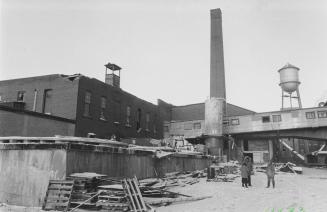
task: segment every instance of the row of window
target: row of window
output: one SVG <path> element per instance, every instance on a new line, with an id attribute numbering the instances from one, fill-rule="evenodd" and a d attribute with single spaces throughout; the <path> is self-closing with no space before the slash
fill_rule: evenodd
<path id="1" fill-rule="evenodd" d="M 271 122 L 271 116 L 272 118 L 272 122 L 281 122 L 282 120 L 281 115 L 277 114 L 278 115 L 267 116 L 263 116 L 261 117 L 262 123 L 267 123 Z M 239 125 L 239 119 L 232 119 L 230 120 L 224 120 L 223 124 L 227 126 L 230 125 Z M 315 119 L 316 117 L 316 112 L 314 111 L 310 111 L 312 112 L 306 112 L 306 118 L 309 119 Z M 317 117 L 320 118 L 327 118 L 327 111 L 317 111 Z"/>
<path id="2" fill-rule="evenodd" d="M 316 114 L 315 111 L 311 111 L 313 112 L 306 112 L 306 118 L 309 119 L 314 119 L 316 118 Z M 317 111 L 317 114 L 318 118 L 327 118 L 327 111 Z"/>
<path id="3" fill-rule="evenodd" d="M 87 117 L 91 117 L 90 109 L 91 105 L 91 100 L 92 96 L 91 92 L 87 91 L 85 93 L 84 101 L 84 105 L 83 116 Z M 105 112 L 107 109 L 107 98 L 103 96 L 101 97 L 100 108 L 100 112 L 99 119 L 103 121 L 107 121 L 108 119 Z M 114 115 L 113 120 L 115 124 L 121 124 L 119 123 L 120 117 L 120 103 L 116 102 L 114 102 L 113 106 L 114 111 Z M 136 112 L 136 129 L 138 132 L 142 130 L 141 121 L 142 115 L 142 111 L 139 107 Z M 126 117 L 125 122 L 126 120 L 125 126 L 129 127 L 133 127 L 131 125 L 131 106 L 127 106 L 126 109 Z M 145 118 L 146 120 L 145 125 L 145 129 L 146 131 L 150 131 L 150 113 L 146 113 Z M 157 129 L 156 130 L 156 125 L 153 125 L 153 132 L 156 133 Z M 154 122 L 156 122 L 156 114 L 154 117 Z"/>
<path id="4" fill-rule="evenodd" d="M 201 129 L 201 122 L 196 122 L 192 123 L 184 123 L 184 130 L 194 130 L 192 129 L 196 130 Z M 164 126 L 164 132 L 169 132 L 169 126 Z"/>
<path id="5" fill-rule="evenodd" d="M 201 129 L 201 122 L 197 122 L 193 123 L 185 123 L 184 126 L 184 130 L 191 130 L 196 129 L 194 130 L 199 129 Z"/>
<path id="6" fill-rule="evenodd" d="M 43 92 L 42 112 L 43 113 L 51 114 L 51 108 L 50 106 L 52 94 L 52 89 L 44 89 Z M 26 102 L 26 91 L 24 91 L 20 90 L 22 91 L 17 91 L 17 95 L 16 100 L 18 102 Z M 37 101 L 36 101 L 39 91 L 36 89 L 34 89 L 34 94 L 33 111 L 36 111 L 36 107 Z M 2 95 L 0 92 L 0 101 L 6 101 L 2 99 Z"/>

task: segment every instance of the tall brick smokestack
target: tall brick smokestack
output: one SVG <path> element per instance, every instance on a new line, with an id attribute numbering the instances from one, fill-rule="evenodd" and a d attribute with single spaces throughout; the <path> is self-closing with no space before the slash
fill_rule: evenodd
<path id="1" fill-rule="evenodd" d="M 215 9 L 210 11 L 211 25 L 211 48 L 210 81 L 210 98 L 206 100 L 205 105 L 205 134 L 206 136 L 205 143 L 208 149 L 208 154 L 218 156 L 219 159 L 222 160 L 224 153 L 223 146 L 223 117 L 225 113 L 226 97 L 225 81 L 224 66 L 223 45 L 222 28 L 222 18 L 220 9 Z"/>
<path id="2" fill-rule="evenodd" d="M 225 77 L 224 62 L 223 46 L 222 23 L 222 17 L 220 9 L 214 9 L 210 11 L 211 19 L 211 41 L 210 39 L 211 44 L 210 77 L 210 97 L 214 97 L 226 99 Z"/>

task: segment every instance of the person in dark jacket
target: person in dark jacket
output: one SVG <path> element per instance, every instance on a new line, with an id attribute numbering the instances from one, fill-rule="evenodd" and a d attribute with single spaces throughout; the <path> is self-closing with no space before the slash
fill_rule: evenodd
<path id="1" fill-rule="evenodd" d="M 251 175 L 253 171 L 253 167 L 252 160 L 249 156 L 246 156 L 244 160 L 246 164 L 248 171 L 248 179 L 247 177 L 248 181 L 248 186 L 252 186 L 251 183 Z"/>
<path id="2" fill-rule="evenodd" d="M 272 162 L 273 161 L 269 161 L 268 165 L 267 166 L 266 172 L 267 176 L 267 187 L 265 188 L 269 188 L 270 186 L 270 181 L 272 181 L 273 188 L 275 188 L 275 182 L 274 178 L 275 174 L 275 168 Z"/>
<path id="3" fill-rule="evenodd" d="M 241 169 L 240 168 L 242 180 L 242 187 L 244 187 L 248 188 L 248 169 L 246 163 L 243 163 Z"/>

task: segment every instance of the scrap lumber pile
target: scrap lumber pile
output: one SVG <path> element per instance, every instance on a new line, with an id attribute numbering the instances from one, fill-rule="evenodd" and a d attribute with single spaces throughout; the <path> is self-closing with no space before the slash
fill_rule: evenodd
<path id="1" fill-rule="evenodd" d="M 293 173 L 298 174 L 302 174 L 303 172 L 301 167 L 297 167 L 295 164 L 288 162 L 286 163 L 282 165 L 280 165 L 282 166 L 278 168 L 278 171 L 285 172 Z"/>
<path id="2" fill-rule="evenodd" d="M 285 163 L 274 163 L 275 168 L 276 172 L 276 173 L 283 172 L 289 173 L 302 174 L 303 171 L 301 167 L 295 166 L 297 165 L 289 162 Z M 267 165 L 263 165 L 261 166 L 257 166 L 256 169 L 257 172 L 266 172 Z"/>
<path id="3" fill-rule="evenodd" d="M 102 175 L 94 173 L 85 172 L 83 173 L 75 173 L 66 178 L 74 181 L 74 186 L 71 198 L 71 207 L 75 207 L 81 204 L 80 208 L 90 209 L 94 209 L 97 208 L 96 202 L 98 198 L 97 191 L 98 193 L 98 187 L 106 176 L 107 175 Z M 86 202 L 85 201 L 87 200 L 90 199 L 90 201 Z M 90 198 L 94 196 L 95 195 L 96 195 L 94 198 Z"/>
<path id="4" fill-rule="evenodd" d="M 58 207 L 50 202 L 53 207 L 47 206 L 47 208 L 52 209 L 56 208 L 57 210 L 66 211 L 70 208 L 70 212 L 75 211 L 77 208 L 110 212 L 110 211 L 123 212 L 131 211 L 136 212 L 142 212 L 155 211 L 150 205 L 157 206 L 171 204 L 177 202 L 183 202 L 199 200 L 209 197 L 194 197 L 187 195 L 170 191 L 168 189 L 175 186 L 181 186 L 192 185 L 199 182 L 199 178 L 207 177 L 205 171 L 195 171 L 193 172 L 176 172 L 167 174 L 164 178 L 154 178 L 138 181 L 136 177 L 132 178 L 118 179 L 108 178 L 107 176 L 94 173 L 75 173 L 66 178 L 68 180 L 60 181 L 56 181 L 56 184 L 67 187 L 67 190 L 59 189 L 64 191 L 64 194 L 55 197 L 56 203 L 66 207 Z M 50 201 L 52 197 L 48 191 L 46 200 Z M 65 183 L 69 183 L 70 189 L 68 195 L 68 188 Z M 57 203 L 57 199 L 65 201 Z M 53 187 L 50 180 L 49 188 Z M 143 197 L 147 197 L 146 201 Z"/>
<path id="5" fill-rule="evenodd" d="M 210 198 L 212 196 L 193 197 L 185 194 L 169 191 L 170 188 L 178 186 L 182 187 L 195 184 L 199 182 L 201 178 L 205 178 L 207 175 L 204 169 L 200 171 L 199 170 L 191 172 L 176 172 L 168 173 L 162 178 L 153 179 L 155 178 L 140 180 L 140 189 L 142 193 L 142 196 L 146 198 L 146 203 L 153 206 L 164 206 L 175 203 L 194 201 L 201 200 L 206 198 Z"/>
<path id="6" fill-rule="evenodd" d="M 192 172 L 174 172 L 166 174 L 164 178 L 160 178 L 156 179 L 155 178 L 145 179 L 140 181 L 140 189 L 144 197 L 163 198 L 167 197 L 168 198 L 176 198 L 180 196 L 189 197 L 191 197 L 190 196 L 173 192 L 167 190 L 172 187 L 179 186 L 183 187 L 188 185 L 192 185 L 198 183 L 200 178 L 206 177 L 206 173 L 203 171 L 194 171 Z"/>

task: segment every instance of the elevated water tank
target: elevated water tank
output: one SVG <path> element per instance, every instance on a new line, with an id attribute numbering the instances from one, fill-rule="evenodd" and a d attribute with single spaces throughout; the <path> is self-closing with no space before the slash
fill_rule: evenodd
<path id="1" fill-rule="evenodd" d="M 278 70 L 278 71 L 280 75 L 280 84 L 279 84 L 284 92 L 291 93 L 297 90 L 300 83 L 298 74 L 299 68 L 296 67 L 288 63 L 285 66 Z"/>

